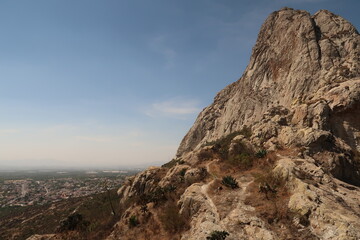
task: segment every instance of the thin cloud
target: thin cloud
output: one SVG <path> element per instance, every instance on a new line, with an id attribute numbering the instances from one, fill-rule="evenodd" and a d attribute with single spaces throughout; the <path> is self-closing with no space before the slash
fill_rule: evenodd
<path id="1" fill-rule="evenodd" d="M 199 106 L 199 102 L 195 100 L 181 100 L 177 99 L 175 100 L 168 100 L 151 104 L 150 108 L 146 113 L 147 115 L 152 117 L 163 116 L 168 117 L 183 118 L 190 115 L 198 113 L 200 110 Z"/>

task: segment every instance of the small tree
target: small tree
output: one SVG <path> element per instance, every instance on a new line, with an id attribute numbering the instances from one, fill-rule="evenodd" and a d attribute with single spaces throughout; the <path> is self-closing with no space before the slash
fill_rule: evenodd
<path id="1" fill-rule="evenodd" d="M 116 214 L 111 198 L 111 195 L 110 190 L 108 186 L 108 182 L 106 180 L 104 183 L 104 187 L 107 193 L 108 200 L 110 204 L 111 210 L 113 215 L 115 216 Z"/>

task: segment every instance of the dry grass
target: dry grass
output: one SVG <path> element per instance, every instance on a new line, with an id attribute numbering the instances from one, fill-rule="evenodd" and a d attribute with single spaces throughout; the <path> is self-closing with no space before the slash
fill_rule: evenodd
<path id="1" fill-rule="evenodd" d="M 161 208 L 161 212 L 159 217 L 161 222 L 161 224 L 165 231 L 172 234 L 177 233 L 179 233 L 189 228 L 189 224 L 187 219 L 179 214 L 179 210 L 175 202 L 173 201 L 169 201 Z"/>
<path id="2" fill-rule="evenodd" d="M 286 181 L 282 176 L 272 173 L 273 166 L 276 160 L 276 153 L 271 153 L 267 155 L 269 161 L 262 161 L 260 158 L 259 165 L 248 171 L 250 173 L 254 176 L 255 180 L 247 187 L 247 195 L 245 200 L 245 204 L 253 206 L 258 216 L 266 222 L 271 230 L 275 232 L 283 239 L 318 239 L 312 235 L 310 231 L 305 229 L 303 232 L 299 232 L 297 227 L 293 223 L 294 217 L 297 217 L 296 213 L 292 212 L 288 209 L 288 203 L 291 195 L 286 186 Z M 280 153 L 277 154 L 286 155 L 295 155 L 298 153 L 298 149 L 285 149 Z M 305 228 L 306 227 L 307 219 L 300 219 Z"/>

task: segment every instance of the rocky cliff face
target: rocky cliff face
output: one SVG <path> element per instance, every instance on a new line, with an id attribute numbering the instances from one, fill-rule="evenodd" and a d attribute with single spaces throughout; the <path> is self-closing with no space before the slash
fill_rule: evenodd
<path id="1" fill-rule="evenodd" d="M 327 116 L 331 115 L 330 124 L 317 125 L 318 119 L 309 119 L 305 122 L 300 123 L 305 127 L 313 127 L 326 130 L 331 130 L 353 147 L 359 146 L 359 138 L 342 131 L 332 123 L 338 121 L 334 120 L 347 110 L 343 108 L 346 104 L 342 102 L 335 103 L 331 96 L 323 96 L 342 83 L 348 82 L 353 88 L 341 93 L 346 99 L 351 94 L 358 90 L 356 81 L 360 79 L 360 58 L 360 37 L 356 29 L 344 19 L 325 10 L 318 11 L 313 17 L 308 12 L 285 8 L 270 15 L 262 26 L 248 66 L 241 78 L 218 93 L 213 103 L 202 111 L 193 126 L 183 140 L 178 150 L 178 157 L 197 148 L 207 141 L 212 141 L 222 136 L 241 129 L 246 125 L 251 126 L 262 119 L 265 113 L 275 107 L 281 106 L 289 110 L 295 111 L 299 108 L 304 108 L 303 104 L 312 105 L 322 100 L 323 104 L 316 111 L 323 111 Z M 356 108 L 356 102 L 352 102 L 352 108 Z M 317 118 L 324 118 L 314 112 Z M 341 95 L 338 91 L 336 95 Z"/>
<path id="2" fill-rule="evenodd" d="M 126 210 L 109 239 L 132 239 L 134 233 L 137 239 L 211 239 L 223 231 L 228 234 L 227 239 L 360 239 L 360 38 L 359 33 L 348 21 L 326 10 L 321 10 L 312 16 L 308 12 L 285 8 L 271 14 L 262 26 L 248 66 L 241 78 L 218 93 L 213 103 L 200 113 L 195 123 L 182 141 L 175 159 L 165 166 L 147 170 L 137 176 L 118 191 Z M 128 225 L 131 217 L 141 219 L 138 227 Z M 176 211 L 168 215 L 168 201 L 173 203 L 172 208 Z M 146 212 L 140 213 L 140 208 L 147 208 Z M 174 226 L 167 226 L 169 222 L 174 222 Z"/>
<path id="3" fill-rule="evenodd" d="M 227 240 L 248 239 L 360 239 L 360 37 L 356 29 L 348 21 L 323 9 L 312 16 L 307 12 L 285 8 L 271 14 L 262 26 L 248 66 L 241 78 L 218 93 L 213 104 L 203 110 L 181 143 L 176 158 L 162 167 L 151 168 L 130 179 L 118 192 L 122 204 L 121 218 L 108 239 L 180 239 L 184 240 L 213 239 L 222 234 Z"/>

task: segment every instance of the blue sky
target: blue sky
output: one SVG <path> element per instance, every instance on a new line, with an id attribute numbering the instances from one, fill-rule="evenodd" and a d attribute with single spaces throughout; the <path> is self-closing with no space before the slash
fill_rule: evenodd
<path id="1" fill-rule="evenodd" d="M 181 0 L 176 1 L 162 0 L 34 0 L 0 1 L 0 169 L 10 168 L 83 167 L 114 167 L 167 162 L 173 157 L 180 141 L 192 124 L 200 110 L 210 103 L 217 92 L 240 77 L 249 60 L 251 51 L 262 23 L 270 13 L 284 6 L 307 10 L 313 13 L 320 9 L 327 9 L 346 18 L 359 28 L 360 22 L 360 0 L 262 0 L 258 1 L 222 0 Z"/>

